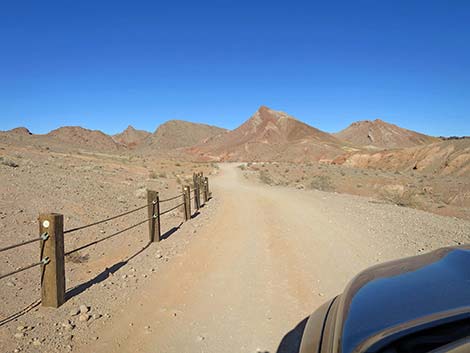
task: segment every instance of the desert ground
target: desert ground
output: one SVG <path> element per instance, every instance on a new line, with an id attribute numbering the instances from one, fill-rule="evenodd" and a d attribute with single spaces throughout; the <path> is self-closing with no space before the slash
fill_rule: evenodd
<path id="1" fill-rule="evenodd" d="M 339 293 L 357 272 L 373 264 L 446 246 L 470 242 L 470 222 L 453 217 L 445 217 L 364 197 L 316 190 L 303 190 L 281 186 L 271 186 L 245 177 L 238 163 L 227 163 L 212 170 L 211 181 L 212 198 L 193 219 L 185 223 L 160 243 L 146 244 L 148 235 L 146 226 L 116 239 L 90 248 L 67 262 L 68 288 L 78 287 L 60 309 L 49 309 L 37 306 L 0 327 L 0 336 L 4 352 L 59 352 L 68 351 L 137 352 L 295 352 L 304 319 L 327 299 Z M 179 189 L 170 176 L 162 180 L 149 178 L 147 169 L 113 172 L 114 161 L 99 158 L 103 167 L 85 171 L 85 175 L 72 172 L 62 183 L 68 198 L 60 205 L 49 204 L 54 210 L 61 209 L 72 218 L 66 222 L 73 226 L 140 204 L 136 186 L 141 184 L 170 193 Z M 26 238 L 36 231 L 36 214 L 42 207 L 47 192 L 40 190 L 40 183 L 29 190 L 44 193 L 31 207 L 26 207 L 31 198 L 15 189 L 16 198 L 1 209 L 3 230 L 16 230 L 6 243 L 21 234 Z M 38 299 L 37 269 L 10 279 L 2 292 L 2 318 Z M 89 193 L 97 194 L 104 189 L 102 201 L 85 204 L 90 194 L 82 195 L 83 186 L 73 189 L 73 179 L 90 175 Z M 2 269 L 20 265 L 17 252 L 3 259 Z M 188 176 L 194 170 L 204 166 L 208 175 L 211 165 L 173 164 L 172 168 L 186 168 Z M 21 184 L 19 167 L 10 170 L 9 184 Z M 181 223 L 181 215 L 176 212 L 165 224 L 169 230 Z M 86 306 L 89 317 L 82 321 L 77 314 L 80 306 Z M 23 258 L 35 257 L 37 249 L 33 246 Z M 77 157 L 61 156 L 65 160 L 75 166 Z M 88 240 L 104 235 L 99 232 L 84 235 Z M 111 189 L 104 181 L 112 178 L 117 189 Z M 118 202 L 111 194 L 119 195 L 130 203 Z M 75 245 L 86 239 L 78 238 L 70 241 Z M 21 211 L 12 206 L 25 203 Z M 11 223 L 11 213 L 20 214 Z M 110 232 L 114 229 L 108 225 L 102 231 Z M 91 176 L 98 172 L 102 173 L 98 179 Z M 10 190 L 2 190 L 4 196 Z"/>

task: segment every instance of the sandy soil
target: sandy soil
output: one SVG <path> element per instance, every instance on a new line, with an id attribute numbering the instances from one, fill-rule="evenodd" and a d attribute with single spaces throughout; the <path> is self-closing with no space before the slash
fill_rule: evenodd
<path id="1" fill-rule="evenodd" d="M 246 179 L 236 163 L 221 165 L 218 176 L 210 177 L 214 197 L 191 221 L 181 224 L 181 214 L 177 211 L 164 222 L 165 239 L 157 244 L 147 245 L 147 227 L 139 228 L 110 242 L 104 242 L 67 261 L 68 301 L 57 310 L 36 306 L 22 315 L 0 325 L 0 339 L 3 352 L 292 352 L 296 345 L 292 331 L 310 313 L 329 298 L 339 293 L 357 272 L 375 263 L 432 250 L 438 247 L 470 242 L 470 223 L 464 220 L 439 216 L 362 197 L 312 190 L 304 190 L 268 185 Z M 64 155 L 49 151 L 36 154 L 24 149 L 20 156 L 9 155 L 18 161 L 19 167 L 2 166 L 2 229 L 17 230 L 2 237 L 2 245 L 36 234 L 36 212 L 43 207 L 65 208 L 67 225 L 74 226 L 142 203 L 138 185 L 160 189 L 168 196 L 178 190 L 173 172 L 183 178 L 195 168 L 208 166 L 170 162 L 116 161 L 115 157 L 69 153 Z M 39 297 L 38 272 L 31 270 L 2 282 L 1 301 L 2 319 L 35 301 Z M 36 257 L 35 246 L 2 257 L 2 273 Z M 132 222 L 133 218 L 70 238 L 69 247 L 101 236 Z M 148 175 L 155 170 L 167 170 L 171 175 L 154 179 Z M 84 305 L 90 316 L 82 322 L 76 312 Z M 46 196 L 53 192 L 60 204 L 48 203 Z M 83 208 L 89 198 L 97 201 Z M 40 173 L 29 173 L 29 166 Z M 120 195 L 121 201 L 109 195 Z"/>
<path id="2" fill-rule="evenodd" d="M 334 165 L 323 163 L 257 162 L 259 163 L 243 163 L 239 165 L 244 172 L 245 177 L 250 180 L 257 181 L 270 185 L 277 185 L 293 187 L 304 190 L 316 189 L 326 191 L 351 194 L 361 196 L 371 197 L 384 202 L 423 210 L 441 215 L 456 217 L 470 220 L 470 178 L 466 176 L 440 174 L 423 171 L 408 170 L 398 171 L 383 169 L 364 169 L 351 167 L 343 165 Z"/>
<path id="3" fill-rule="evenodd" d="M 191 181 L 193 171 L 204 171 L 207 175 L 214 169 L 209 165 L 126 155 L 114 155 L 77 150 L 64 145 L 36 146 L 0 140 L 0 225 L 2 232 L 0 239 L 0 247 L 28 240 L 38 236 L 37 215 L 42 212 L 58 212 L 63 214 L 65 229 L 69 229 L 127 211 L 146 204 L 146 188 L 159 191 L 162 199 L 181 193 L 181 185 Z M 176 254 L 186 240 L 177 241 L 176 233 L 183 237 L 193 235 L 193 230 L 181 224 L 183 217 L 181 210 L 177 209 L 162 218 L 162 229 L 167 239 L 156 246 L 146 248 L 148 237 L 148 225 L 143 225 L 79 252 L 66 258 L 67 303 L 57 311 L 34 307 L 40 296 L 39 269 L 35 268 L 0 280 L 0 351 L 63 352 L 89 338 L 90 327 L 110 319 L 114 305 L 121 305 L 126 296 L 118 295 L 124 290 L 126 294 L 136 289 L 147 277 L 158 273 L 160 265 Z M 147 218 L 147 210 L 143 209 L 128 216 L 66 236 L 65 247 L 67 252 L 91 241 L 103 238 Z M 0 274 L 6 273 L 39 260 L 38 242 L 23 247 L 0 253 Z M 68 312 L 82 304 L 91 308 L 90 319 L 78 326 L 78 316 L 70 316 Z M 162 205 L 162 211 L 175 205 L 182 200 L 176 200 Z M 139 267 L 138 273 L 136 266 L 151 255 L 153 260 Z M 31 311 L 12 320 L 7 320 L 22 312 L 26 307 Z M 74 327 L 68 330 L 69 319 Z M 194 224 L 204 221 L 202 216 Z M 18 326 L 24 326 L 23 330 L 17 331 Z"/>
<path id="4" fill-rule="evenodd" d="M 418 210 L 377 203 L 367 198 L 336 194 L 313 190 L 308 192 L 280 187 L 271 187 L 247 181 L 235 165 L 222 165 L 220 176 L 213 179 L 214 200 L 218 201 L 209 221 L 198 232 L 197 239 L 191 240 L 178 256 L 168 262 L 158 276 L 152 277 L 137 291 L 130 293 L 126 305 L 102 326 L 92 329 L 97 339 L 77 348 L 79 352 L 97 351 L 110 352 L 288 352 L 295 348 L 295 342 L 285 338 L 307 315 L 329 298 L 339 293 L 357 272 L 375 263 L 428 251 L 443 246 L 469 242 L 470 225 L 468 221 L 438 216 Z"/>

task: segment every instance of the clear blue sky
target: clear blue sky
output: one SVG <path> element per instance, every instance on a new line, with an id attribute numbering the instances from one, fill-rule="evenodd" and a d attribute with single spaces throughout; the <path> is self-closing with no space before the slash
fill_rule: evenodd
<path id="1" fill-rule="evenodd" d="M 308 1 L 110 1 L 94 0 L 28 1 L 16 0 L 0 2 L 0 130 L 24 125 L 36 133 L 43 133 L 62 125 L 78 125 L 111 133 L 123 130 L 128 124 L 151 131 L 168 119 L 181 119 L 234 128 L 244 121 L 262 104 L 285 111 L 314 126 L 330 132 L 340 130 L 353 121 L 379 118 L 433 135 L 470 135 L 470 0 L 434 0 Z"/>

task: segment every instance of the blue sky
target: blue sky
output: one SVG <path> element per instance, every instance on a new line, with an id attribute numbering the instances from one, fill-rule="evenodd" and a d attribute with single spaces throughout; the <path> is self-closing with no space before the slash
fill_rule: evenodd
<path id="1" fill-rule="evenodd" d="M 317 1 L 187 1 L 16 1 L 0 1 L 0 131 L 24 125 L 36 133 L 44 133 L 61 125 L 78 125 L 111 133 L 119 132 L 129 125 L 152 131 L 161 123 L 170 119 L 181 119 L 234 128 L 243 122 L 262 104 L 284 111 L 318 128 L 331 132 L 338 131 L 354 121 L 381 118 L 408 128 L 435 135 L 470 135 L 470 0 Z"/>

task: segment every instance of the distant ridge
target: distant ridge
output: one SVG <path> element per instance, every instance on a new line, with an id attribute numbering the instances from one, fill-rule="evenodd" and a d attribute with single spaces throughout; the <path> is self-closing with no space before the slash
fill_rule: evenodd
<path id="1" fill-rule="evenodd" d="M 205 124 L 195 123 L 179 120 L 171 120 L 164 123 L 157 128 L 155 132 L 148 137 L 146 143 L 150 149 L 168 150 L 191 146 L 211 137 L 221 134 L 224 134 L 227 130 L 222 128 Z"/>
<path id="2" fill-rule="evenodd" d="M 335 136 L 342 140 L 353 144 L 357 146 L 372 147 L 383 149 L 388 148 L 403 148 L 429 144 L 435 142 L 440 142 L 439 138 L 429 136 L 410 130 L 405 129 L 393 124 L 388 123 L 379 119 L 373 121 L 367 120 L 355 122 L 345 129 L 335 134 Z"/>
<path id="3" fill-rule="evenodd" d="M 56 140 L 59 140 L 65 143 L 99 151 L 116 151 L 125 148 L 119 144 L 110 136 L 98 130 L 91 130 L 76 126 L 66 126 L 54 130 L 43 136 L 46 136 Z"/>
<path id="4" fill-rule="evenodd" d="M 145 143 L 148 138 L 152 135 L 150 132 L 136 129 L 130 125 L 124 130 L 120 133 L 113 135 L 113 139 L 117 142 L 126 146 L 129 148 L 135 148 Z"/>

